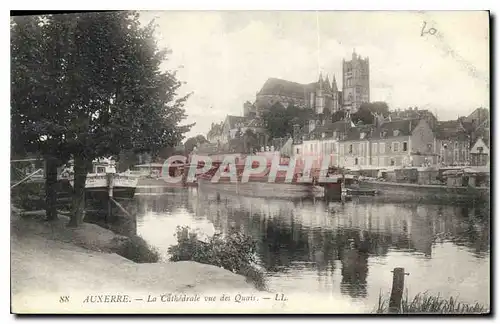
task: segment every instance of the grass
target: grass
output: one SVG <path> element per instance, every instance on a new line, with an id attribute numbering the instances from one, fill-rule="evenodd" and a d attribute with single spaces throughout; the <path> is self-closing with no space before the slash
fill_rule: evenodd
<path id="1" fill-rule="evenodd" d="M 158 250 L 147 243 L 142 237 L 136 235 L 130 237 L 121 245 L 119 249 L 116 253 L 121 256 L 137 263 L 157 263 L 160 259 L 160 254 Z"/>
<path id="2" fill-rule="evenodd" d="M 458 298 L 451 297 L 447 299 L 443 298 L 438 294 L 437 296 L 430 295 L 426 292 L 417 294 L 411 300 L 408 296 L 408 292 L 407 291 L 401 302 L 399 313 L 404 314 L 482 314 L 486 314 L 490 312 L 490 308 L 479 303 L 471 304 L 459 302 Z M 389 313 L 389 299 L 384 297 L 379 293 L 378 306 L 376 312 L 382 314 Z"/>

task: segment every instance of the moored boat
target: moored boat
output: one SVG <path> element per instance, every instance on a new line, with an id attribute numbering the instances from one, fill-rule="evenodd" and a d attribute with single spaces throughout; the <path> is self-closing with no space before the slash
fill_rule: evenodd
<path id="1" fill-rule="evenodd" d="M 86 195 L 94 197 L 108 195 L 112 191 L 113 197 L 122 198 L 131 198 L 134 196 L 138 180 L 137 177 L 124 174 L 120 174 L 116 172 L 116 162 L 110 159 L 99 159 L 92 162 L 92 172 L 88 173 L 86 178 L 85 187 Z M 74 175 L 73 166 L 71 164 L 63 170 L 59 178 L 63 181 L 68 181 L 72 188 L 74 185 Z"/>
<path id="2" fill-rule="evenodd" d="M 136 195 L 162 194 L 173 188 L 182 188 L 186 187 L 185 176 L 185 163 L 174 163 L 169 166 L 168 172 L 168 176 L 173 177 L 182 177 L 182 181 L 172 182 L 166 181 L 163 172 L 168 171 L 163 169 L 165 164 L 161 163 L 148 163 L 134 166 L 128 173 L 137 175 L 138 181 Z"/>
<path id="3" fill-rule="evenodd" d="M 243 180 L 243 172 L 245 165 L 245 161 L 240 161 L 236 166 L 237 173 L 235 178 L 232 179 L 226 176 L 214 178 L 221 163 L 212 163 L 211 170 L 197 177 L 199 188 L 203 190 L 221 191 L 222 192 L 251 197 L 285 199 L 293 199 L 307 197 L 322 197 L 324 194 L 324 187 L 312 182 L 301 182 L 299 179 L 302 174 L 298 169 L 291 179 L 287 181 L 286 176 L 286 172 L 278 171 L 273 182 L 269 182 L 271 167 L 269 162 L 264 171 L 258 174 L 251 174 L 247 179 Z"/>

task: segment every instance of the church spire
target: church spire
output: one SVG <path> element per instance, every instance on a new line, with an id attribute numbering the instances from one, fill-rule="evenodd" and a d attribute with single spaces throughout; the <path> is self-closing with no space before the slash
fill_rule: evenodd
<path id="1" fill-rule="evenodd" d="M 329 91 L 331 90 L 331 85 L 330 83 L 328 73 L 325 80 L 325 89 Z"/>
<path id="2" fill-rule="evenodd" d="M 332 88 L 332 89 L 337 92 L 338 92 L 338 89 L 336 81 L 335 74 L 333 75 Z"/>
<path id="3" fill-rule="evenodd" d="M 324 80 L 323 82 L 322 72 L 320 72 L 318 83 L 318 86 L 321 91 L 323 88 L 323 84 Z"/>

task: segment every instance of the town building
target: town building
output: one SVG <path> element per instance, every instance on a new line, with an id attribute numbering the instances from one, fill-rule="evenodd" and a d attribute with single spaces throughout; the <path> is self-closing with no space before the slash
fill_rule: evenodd
<path id="1" fill-rule="evenodd" d="M 354 125 L 350 120 L 338 121 L 336 122 L 326 121 L 322 123 L 313 120 L 309 123 L 306 134 L 300 134 L 299 131 L 298 125 L 296 125 L 294 132 L 293 156 L 297 159 L 302 160 L 307 156 L 329 156 L 331 166 L 337 165 L 339 157 L 339 140 L 344 139 L 348 132 Z"/>
<path id="2" fill-rule="evenodd" d="M 427 122 L 423 119 L 408 119 L 406 120 L 384 121 L 379 124 L 369 125 L 361 125 L 353 127 L 349 130 L 345 138 L 339 141 L 339 166 L 350 168 L 366 168 L 373 167 L 377 168 L 390 167 L 395 167 L 418 166 L 435 163 L 436 160 L 434 150 L 435 137 Z"/>
<path id="3" fill-rule="evenodd" d="M 474 166 L 488 166 L 490 161 L 490 159 L 489 138 L 484 138 L 480 137 L 482 138 L 478 138 L 472 147 L 470 151 L 471 161 L 471 165 Z"/>
<path id="4" fill-rule="evenodd" d="M 390 112 L 389 117 L 391 120 L 408 119 L 425 119 L 428 124 L 432 130 L 435 130 L 438 123 L 437 117 L 430 111 L 425 109 L 418 109 L 418 107 L 410 107 L 406 109 L 397 109 Z"/>
<path id="5" fill-rule="evenodd" d="M 438 157 L 437 163 L 441 165 L 465 165 L 469 162 L 470 156 L 469 157 L 470 145 L 470 136 L 464 127 L 460 119 L 457 120 L 443 121 L 438 122 L 435 132 L 436 140 L 435 151 Z"/>
<path id="6" fill-rule="evenodd" d="M 257 135 L 259 143 L 266 145 L 268 138 L 263 122 L 260 118 L 255 118 L 240 116 L 227 115 L 222 125 L 221 143 L 229 143 L 229 141 L 242 136 L 247 130 L 251 130 Z"/>
<path id="7" fill-rule="evenodd" d="M 206 136 L 208 142 L 213 144 L 222 143 L 223 141 L 223 122 L 219 122 L 221 123 L 212 123 L 211 128 L 207 134 L 207 138 Z"/>

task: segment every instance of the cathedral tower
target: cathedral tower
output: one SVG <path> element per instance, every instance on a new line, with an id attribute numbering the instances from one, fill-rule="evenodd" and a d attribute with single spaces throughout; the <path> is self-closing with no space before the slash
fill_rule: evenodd
<path id="1" fill-rule="evenodd" d="M 362 58 L 353 51 L 351 61 L 347 61 L 343 60 L 343 91 L 342 95 L 343 101 L 343 109 L 355 113 L 359 108 L 362 103 L 370 101 L 369 67 L 369 58 Z"/>

